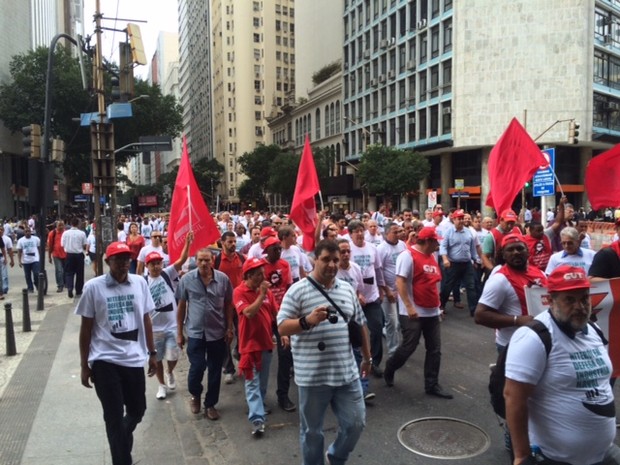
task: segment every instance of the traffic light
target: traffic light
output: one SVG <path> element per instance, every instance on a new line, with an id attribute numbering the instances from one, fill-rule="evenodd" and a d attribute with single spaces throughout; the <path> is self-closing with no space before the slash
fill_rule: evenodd
<path id="1" fill-rule="evenodd" d="M 121 100 L 121 94 L 119 77 L 115 76 L 111 76 L 111 85 L 112 83 L 111 92 L 111 97 L 113 102 L 117 102 Z"/>
<path id="2" fill-rule="evenodd" d="M 572 119 L 569 123 L 568 143 L 572 145 L 576 144 L 578 143 L 579 129 L 580 125 L 573 120 Z"/>
<path id="3" fill-rule="evenodd" d="M 528 181 L 526 181 L 524 185 L 525 188 L 528 188 L 530 186 L 530 182 Z"/>
<path id="4" fill-rule="evenodd" d="M 65 142 L 61 139 L 53 139 L 52 144 L 52 150 L 51 161 L 58 162 L 63 162 L 65 158 Z"/>
<path id="5" fill-rule="evenodd" d="M 41 154 L 41 129 L 40 125 L 36 124 L 31 124 L 22 128 L 22 132 L 24 136 L 22 140 L 23 144 L 23 155 L 34 158 L 40 158 Z"/>

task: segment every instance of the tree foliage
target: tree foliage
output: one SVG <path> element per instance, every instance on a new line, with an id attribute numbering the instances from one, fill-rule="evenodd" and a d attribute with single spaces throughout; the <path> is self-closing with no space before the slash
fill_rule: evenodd
<path id="1" fill-rule="evenodd" d="M 83 89 L 79 63 L 66 47 L 58 46 L 54 52 L 54 66 L 51 80 L 52 88 L 50 136 L 62 138 L 66 144 L 66 156 L 64 170 L 68 183 L 74 188 L 78 188 L 79 184 L 90 179 L 90 168 L 91 144 L 89 127 L 81 127 L 72 119 L 79 117 L 81 113 L 97 112 L 97 99 L 94 92 Z M 35 50 L 12 57 L 9 70 L 11 79 L 0 86 L 0 118 L 8 129 L 14 133 L 19 132 L 23 126 L 34 123 L 44 125 L 45 85 L 47 70 L 48 47 L 40 47 Z M 182 130 L 182 110 L 174 96 L 164 96 L 157 85 L 152 86 L 145 81 L 135 79 L 135 96 L 144 95 L 150 96 L 133 103 L 133 117 L 114 120 L 115 147 L 120 147 L 139 140 L 139 136 L 154 135 L 169 135 L 176 138 Z M 124 151 L 116 154 L 117 165 L 124 165 L 133 153 Z M 110 95 L 110 74 L 106 73 L 105 79 L 107 83 L 106 95 Z M 84 68 L 90 73 L 92 66 L 88 58 Z M 88 82 L 93 81 L 88 75 Z"/>
<path id="2" fill-rule="evenodd" d="M 337 60 L 333 62 L 326 65 L 317 71 L 312 75 L 312 81 L 315 86 L 328 79 L 335 74 L 341 70 L 342 64 L 340 60 Z"/>
<path id="3" fill-rule="evenodd" d="M 270 192 L 282 195 L 283 204 L 291 204 L 293 198 L 301 156 L 290 152 L 280 152 L 272 162 L 272 167 L 271 174 L 269 179 L 268 188 Z"/>
<path id="4" fill-rule="evenodd" d="M 424 156 L 418 153 L 396 149 L 380 145 L 370 145 L 362 156 L 357 173 L 370 195 L 383 194 L 388 196 L 405 194 L 417 190 L 420 181 L 429 176 L 430 172 L 430 164 Z"/>

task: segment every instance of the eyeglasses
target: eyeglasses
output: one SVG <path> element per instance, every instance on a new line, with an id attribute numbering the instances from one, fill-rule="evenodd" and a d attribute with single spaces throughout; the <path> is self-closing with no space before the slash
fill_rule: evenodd
<path id="1" fill-rule="evenodd" d="M 162 235 L 151 235 L 151 238 L 157 238 L 161 239 L 162 237 Z"/>
<path id="2" fill-rule="evenodd" d="M 130 262 L 131 260 L 131 256 L 129 255 L 117 255 L 109 258 L 110 261 L 119 262 L 119 263 L 124 262 Z"/>
<path id="3" fill-rule="evenodd" d="M 350 254 L 351 252 L 351 250 L 347 249 L 341 249 L 340 252 L 342 254 Z"/>

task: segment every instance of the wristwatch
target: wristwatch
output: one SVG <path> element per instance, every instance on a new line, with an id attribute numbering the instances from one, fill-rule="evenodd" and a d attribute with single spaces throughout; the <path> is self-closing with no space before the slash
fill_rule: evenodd
<path id="1" fill-rule="evenodd" d="M 148 354 L 150 356 L 156 356 L 157 354 L 157 350 L 152 350 L 154 351 L 149 351 Z"/>

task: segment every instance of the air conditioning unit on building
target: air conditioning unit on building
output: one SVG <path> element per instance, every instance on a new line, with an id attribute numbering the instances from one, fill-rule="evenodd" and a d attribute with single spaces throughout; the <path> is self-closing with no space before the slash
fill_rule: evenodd
<path id="1" fill-rule="evenodd" d="M 370 80 L 370 84 L 372 87 L 376 87 L 378 83 L 377 79 L 375 78 L 374 78 Z"/>
<path id="2" fill-rule="evenodd" d="M 610 44 L 612 43 L 612 39 L 611 35 L 607 34 L 605 34 L 603 40 L 604 43 L 606 44 Z"/>
<path id="3" fill-rule="evenodd" d="M 416 24 L 416 29 L 420 30 L 425 28 L 427 25 L 427 20 L 425 19 L 420 19 Z"/>
<path id="4" fill-rule="evenodd" d="M 389 40 L 389 45 L 392 46 L 394 46 L 396 43 L 396 39 L 395 37 L 391 37 L 390 42 Z"/>
<path id="5" fill-rule="evenodd" d="M 406 68 L 409 70 L 414 70 L 416 65 L 414 60 L 411 60 L 406 63 Z"/>
<path id="6" fill-rule="evenodd" d="M 407 104 L 410 105 L 414 105 L 416 100 L 416 98 L 414 97 L 411 97 L 407 98 Z"/>
<path id="7" fill-rule="evenodd" d="M 380 46 L 381 48 L 385 48 L 387 47 L 389 43 L 387 39 L 384 39 L 380 41 Z"/>
<path id="8" fill-rule="evenodd" d="M 386 81 L 386 76 L 384 75 L 380 75 L 379 78 L 379 82 L 382 83 Z"/>
<path id="9" fill-rule="evenodd" d="M 365 50 L 363 54 L 363 58 L 367 59 L 370 58 L 370 50 Z"/>
<path id="10" fill-rule="evenodd" d="M 442 109 L 442 113 L 445 115 L 448 115 L 452 113 L 452 108 L 450 107 L 445 107 Z"/>
<path id="11" fill-rule="evenodd" d="M 388 79 L 393 79 L 395 76 L 395 72 L 392 70 L 391 69 L 388 73 Z"/>

